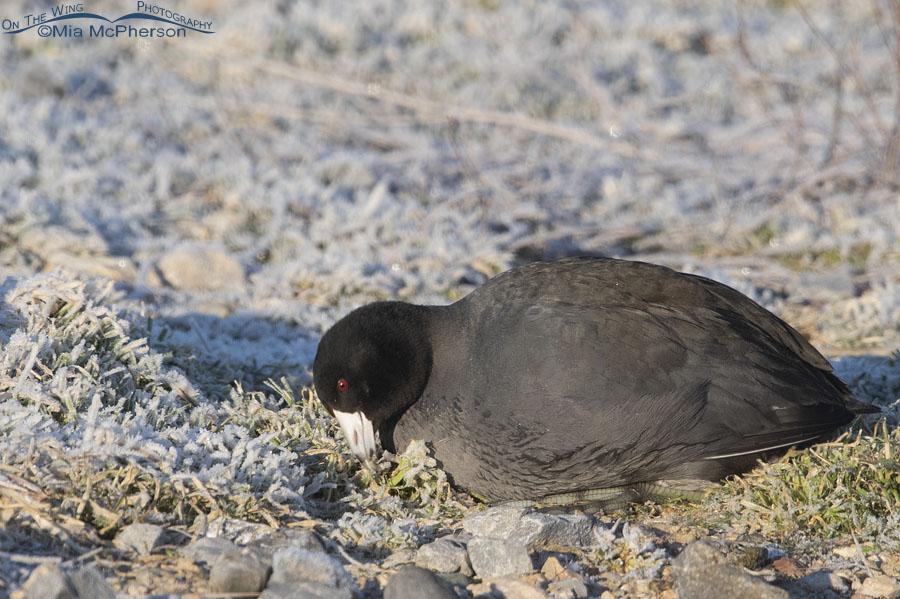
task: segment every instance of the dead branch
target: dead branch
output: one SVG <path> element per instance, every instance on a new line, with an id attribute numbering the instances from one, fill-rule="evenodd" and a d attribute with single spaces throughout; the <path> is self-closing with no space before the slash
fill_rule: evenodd
<path id="1" fill-rule="evenodd" d="M 258 69 L 273 75 L 288 78 L 309 85 L 346 95 L 362 97 L 414 111 L 424 121 L 447 123 L 451 119 L 461 122 L 491 125 L 516 129 L 585 146 L 609 151 L 613 148 L 616 153 L 632 158 L 644 157 L 644 153 L 628 144 L 611 139 L 604 139 L 590 132 L 515 113 L 447 105 L 412 95 L 394 91 L 374 83 L 364 83 L 270 60 L 262 60 L 257 64 Z"/>

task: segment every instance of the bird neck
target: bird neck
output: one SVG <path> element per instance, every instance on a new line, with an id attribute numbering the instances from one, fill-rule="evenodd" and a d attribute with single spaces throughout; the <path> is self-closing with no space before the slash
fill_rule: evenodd
<path id="1" fill-rule="evenodd" d="M 397 451 L 392 445 L 392 433 L 396 424 L 406 411 L 418 401 L 427 386 L 432 373 L 433 361 L 433 313 L 436 307 L 414 305 L 401 302 L 381 302 L 371 306 L 380 312 L 377 322 L 390 323 L 390 327 L 377 333 L 392 348 L 390 359 L 392 363 L 385 374 L 391 383 L 384 396 L 390 399 L 382 407 L 382 413 L 372 416 L 379 428 L 382 443 L 388 451 Z M 403 374 L 396 378 L 396 373 Z"/>
<path id="2" fill-rule="evenodd" d="M 386 372 L 381 373 L 388 388 L 382 389 L 390 399 L 381 418 L 387 418 L 395 413 L 404 411 L 419 398 L 427 385 L 431 373 L 433 352 L 429 319 L 429 307 L 397 302 L 381 302 L 369 306 L 380 314 L 369 321 L 383 324 L 378 329 L 370 332 L 390 349 L 384 367 Z"/>

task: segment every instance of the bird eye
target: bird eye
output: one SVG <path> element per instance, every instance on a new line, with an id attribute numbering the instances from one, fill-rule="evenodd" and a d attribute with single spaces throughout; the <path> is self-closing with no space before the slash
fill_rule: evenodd
<path id="1" fill-rule="evenodd" d="M 337 391 L 341 393 L 346 393 L 349 389 L 349 382 L 344 378 L 340 378 L 337 382 Z"/>

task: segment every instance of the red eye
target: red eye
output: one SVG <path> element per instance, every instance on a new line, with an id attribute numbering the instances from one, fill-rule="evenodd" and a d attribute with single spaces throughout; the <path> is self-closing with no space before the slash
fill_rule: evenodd
<path id="1" fill-rule="evenodd" d="M 341 393 L 346 393 L 349 389 L 349 382 L 344 378 L 340 378 L 337 382 L 337 391 Z"/>

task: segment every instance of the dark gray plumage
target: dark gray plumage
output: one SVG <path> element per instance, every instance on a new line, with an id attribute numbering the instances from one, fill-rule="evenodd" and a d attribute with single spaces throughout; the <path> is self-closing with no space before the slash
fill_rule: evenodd
<path id="1" fill-rule="evenodd" d="M 532 264 L 503 273 L 453 305 L 440 307 L 381 302 L 359 308 L 334 325 L 321 340 L 314 366 L 315 386 L 326 407 L 336 412 L 357 453 L 368 458 L 374 442 L 364 442 L 360 426 L 372 421 L 385 448 L 402 450 L 411 439 L 423 438 L 433 446 L 436 457 L 457 485 L 492 500 L 533 499 L 570 492 L 615 487 L 636 488 L 655 481 L 714 481 L 752 467 L 760 457 L 783 453 L 792 444 L 808 444 L 852 420 L 855 412 L 878 411 L 855 400 L 824 358 L 791 327 L 737 291 L 708 279 L 641 262 L 588 258 Z"/>

